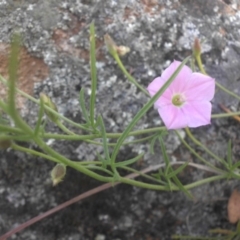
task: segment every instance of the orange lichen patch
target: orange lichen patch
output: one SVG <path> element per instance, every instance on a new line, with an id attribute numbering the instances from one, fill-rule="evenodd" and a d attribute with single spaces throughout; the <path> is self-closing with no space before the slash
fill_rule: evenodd
<path id="1" fill-rule="evenodd" d="M 48 66 L 44 63 L 42 59 L 32 56 L 27 52 L 26 48 L 22 47 L 20 50 L 19 61 L 18 77 L 17 82 L 17 87 L 21 90 L 31 95 L 32 95 L 35 82 L 39 82 L 44 80 L 48 76 L 49 72 Z M 8 79 L 8 60 L 10 51 L 10 47 L 8 44 L 0 43 L 0 74 L 6 79 Z M 6 99 L 7 90 L 5 86 L 0 82 L 0 99 Z M 18 108 L 21 109 L 24 103 L 24 99 L 21 95 L 17 95 L 17 101 L 16 103 Z"/>
<path id="2" fill-rule="evenodd" d="M 70 12 L 63 9 L 61 11 L 67 13 L 70 18 L 70 22 L 69 26 L 67 30 L 57 29 L 53 32 L 52 38 L 55 43 L 58 50 L 58 51 L 67 53 L 75 57 L 76 57 L 86 60 L 84 61 L 89 61 L 89 50 L 81 47 L 77 47 L 72 44 L 70 40 L 70 38 L 78 34 L 86 25 L 85 17 L 80 19 L 76 16 Z M 96 38 L 96 59 L 101 61 L 105 60 L 104 53 L 102 49 L 104 45 L 104 41 L 101 39 Z M 106 21 L 110 23 L 113 21 L 111 18 L 106 19 Z"/>
<path id="3" fill-rule="evenodd" d="M 114 20 L 111 18 L 105 18 L 104 21 L 105 24 L 109 24 L 113 23 Z"/>
<path id="4" fill-rule="evenodd" d="M 229 199 L 228 204 L 228 218 L 230 223 L 237 223 L 240 219 L 240 193 L 239 191 L 235 189 L 232 193 Z"/>
<path id="5" fill-rule="evenodd" d="M 158 13 L 160 12 L 158 11 L 162 9 L 162 7 L 158 2 L 157 0 L 141 0 L 141 2 L 144 6 L 144 10 L 145 12 L 150 14 L 152 15 Z"/>
<path id="6" fill-rule="evenodd" d="M 219 27 L 219 32 L 222 36 L 226 36 L 226 31 L 223 27 Z"/>
<path id="7" fill-rule="evenodd" d="M 230 5 L 225 1 L 223 0 L 219 0 L 219 1 L 223 6 L 223 12 L 222 13 L 228 14 L 233 15 L 231 14 L 236 14 L 236 10 Z M 238 6 L 239 7 L 240 7 L 239 3 Z M 238 9 L 239 11 L 239 8 Z"/>
<path id="8" fill-rule="evenodd" d="M 180 4 L 185 5 L 188 10 L 190 14 L 196 17 L 201 17 L 205 15 L 215 15 L 221 13 L 219 14 L 228 15 L 234 15 L 236 14 L 236 10 L 234 10 L 231 6 L 227 4 L 222 0 L 210 0 L 212 1 L 206 0 L 179 0 Z"/>
<path id="9" fill-rule="evenodd" d="M 136 18 L 140 16 L 140 13 L 133 9 L 128 7 L 125 7 L 124 12 L 123 19 L 126 20 L 130 20 L 132 18 Z"/>
<path id="10" fill-rule="evenodd" d="M 158 1 L 156 0 L 142 0 L 141 2 L 147 6 L 148 7 L 156 7 L 154 6 L 158 5 Z"/>
<path id="11" fill-rule="evenodd" d="M 77 47 L 76 47 L 69 41 L 70 37 L 71 37 L 74 35 L 72 31 L 70 30 L 65 31 L 61 29 L 56 29 L 53 33 L 52 38 L 54 41 L 58 50 L 63 52 L 68 53 L 73 56 L 84 59 L 84 60 L 89 61 L 89 50 L 83 48 Z M 103 45 L 104 45 L 104 41 L 101 39 L 96 38 L 96 56 L 97 60 L 101 60 L 101 61 L 105 59 L 102 49 Z"/>
<path id="12" fill-rule="evenodd" d="M 54 41 L 58 50 L 58 51 L 68 53 L 73 56 L 82 58 L 86 60 L 89 60 L 89 54 L 88 50 L 81 48 L 77 47 L 79 48 L 74 47 L 70 42 L 69 39 L 72 35 L 69 31 L 65 31 L 61 29 L 56 29 L 53 33 L 52 38 Z"/>

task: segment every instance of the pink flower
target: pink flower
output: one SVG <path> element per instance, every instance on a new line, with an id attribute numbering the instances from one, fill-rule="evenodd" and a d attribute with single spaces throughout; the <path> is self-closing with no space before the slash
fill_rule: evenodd
<path id="1" fill-rule="evenodd" d="M 155 108 L 159 110 L 158 111 L 164 123 L 168 129 L 177 129 L 187 127 L 198 127 L 204 125 L 210 124 L 212 106 L 210 102 L 214 96 L 215 88 L 215 80 L 208 76 L 195 72 L 193 73 L 189 67 L 183 65 L 183 67 L 177 76 L 171 84 L 154 104 Z M 154 79 L 147 88 L 151 96 L 154 96 L 157 92 L 171 76 L 181 63 L 178 61 L 174 61 L 168 68 L 164 70 L 161 76 Z"/>

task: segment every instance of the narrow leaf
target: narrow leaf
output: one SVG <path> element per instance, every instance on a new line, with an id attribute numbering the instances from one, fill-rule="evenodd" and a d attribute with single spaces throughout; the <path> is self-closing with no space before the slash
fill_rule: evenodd
<path id="1" fill-rule="evenodd" d="M 227 154 L 227 158 L 229 169 L 232 169 L 232 155 L 231 144 L 231 140 L 229 140 L 228 145 Z"/>
<path id="2" fill-rule="evenodd" d="M 44 104 L 42 99 L 40 97 L 40 106 L 38 114 L 38 118 L 34 131 L 34 136 L 37 136 L 39 132 L 42 121 L 42 118 L 44 114 Z"/>
<path id="3" fill-rule="evenodd" d="M 171 177 L 169 177 L 169 173 L 170 174 L 174 172 L 170 163 L 168 156 L 166 152 L 165 146 L 162 138 L 160 137 L 159 136 L 159 140 L 163 155 L 163 157 L 164 157 L 167 169 L 164 173 L 167 180 L 170 181 Z M 173 179 L 173 180 L 180 190 L 184 192 L 189 198 L 193 199 L 193 196 L 188 192 L 190 191 L 187 191 L 179 180 L 175 174 L 174 173 L 172 177 Z"/>
<path id="4" fill-rule="evenodd" d="M 85 103 L 84 90 L 84 89 L 83 87 L 80 91 L 79 96 L 79 101 L 82 112 L 84 118 L 87 123 L 90 123 L 89 114 L 87 111 Z"/>
<path id="5" fill-rule="evenodd" d="M 97 79 L 96 61 L 95 48 L 95 32 L 94 23 L 92 22 L 90 26 L 90 58 L 91 76 L 91 87 L 90 106 L 90 119 L 92 126 L 93 128 L 95 124 L 94 119 L 95 105 L 96 97 Z"/>
<path id="6" fill-rule="evenodd" d="M 171 177 L 177 176 L 177 174 L 181 173 L 188 164 L 190 162 L 186 162 L 183 164 L 175 170 L 168 174 L 168 177 L 173 178 Z"/>
<path id="7" fill-rule="evenodd" d="M 107 161 L 108 162 L 110 163 L 110 158 L 108 146 L 108 141 L 106 135 L 106 131 L 103 120 L 101 116 L 99 116 L 98 119 L 100 126 L 100 130 L 103 141 L 104 154 L 105 158 Z"/>
<path id="8" fill-rule="evenodd" d="M 139 155 L 134 158 L 121 162 L 115 163 L 115 167 L 121 167 L 133 164 L 134 163 L 141 159 L 143 157 L 144 153 L 143 153 Z"/>
<path id="9" fill-rule="evenodd" d="M 117 143 L 114 148 L 112 153 L 111 158 L 112 163 L 114 163 L 116 159 L 116 157 L 123 143 L 128 136 L 133 127 L 135 126 L 137 122 L 141 119 L 157 100 L 164 92 L 174 80 L 183 67 L 187 62 L 190 58 L 191 57 L 188 57 L 183 60 L 183 61 L 168 80 L 162 87 L 142 108 L 135 116 L 127 127 L 122 134 L 118 140 Z"/>

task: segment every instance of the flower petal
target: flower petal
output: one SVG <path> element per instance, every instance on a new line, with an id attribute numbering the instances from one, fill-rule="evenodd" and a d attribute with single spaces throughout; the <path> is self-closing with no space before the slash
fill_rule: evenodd
<path id="1" fill-rule="evenodd" d="M 165 106 L 161 108 L 158 109 L 158 111 L 167 129 L 178 129 L 183 128 L 188 126 L 188 117 L 187 119 L 182 109 L 173 105 L 168 105 L 170 106 Z"/>
<path id="2" fill-rule="evenodd" d="M 165 91 L 155 103 L 155 105 L 154 103 L 155 108 L 160 108 L 168 105 L 172 105 L 172 95 L 169 89 L 166 89 Z"/>
<path id="3" fill-rule="evenodd" d="M 155 78 L 152 82 L 151 82 L 147 88 L 147 91 L 148 89 L 150 95 L 153 96 L 157 93 L 157 92 L 163 85 L 166 81 L 165 81 L 160 77 Z"/>
<path id="4" fill-rule="evenodd" d="M 192 72 L 190 68 L 186 66 L 183 66 L 183 67 L 172 83 L 169 87 L 172 93 L 180 93 L 184 91 L 190 78 L 192 74 Z M 168 68 L 164 70 L 161 76 L 161 77 L 165 82 L 169 79 L 179 66 L 181 63 L 181 62 L 174 60 L 174 61 Z"/>
<path id="5" fill-rule="evenodd" d="M 193 100 L 194 101 L 200 101 L 204 100 L 209 101 L 213 98 L 215 90 L 215 80 L 212 78 L 206 75 L 204 75 L 200 73 L 193 73 L 190 78 L 188 84 L 185 94 L 187 100 L 189 101 Z"/>
<path id="6" fill-rule="evenodd" d="M 186 118 L 187 118 L 188 126 L 191 127 L 198 127 L 203 125 L 207 125 L 211 123 L 211 114 L 212 106 L 210 102 L 206 101 L 193 101 L 185 104 L 184 105 L 182 108 Z"/>
<path id="7" fill-rule="evenodd" d="M 150 83 L 147 89 L 148 90 L 150 95 L 153 96 L 155 95 L 158 90 L 162 87 L 167 80 L 163 80 L 161 77 L 157 77 Z M 171 104 L 171 97 L 172 95 L 169 89 L 166 89 L 162 95 L 160 97 L 154 104 L 155 108 L 158 108 L 162 106 Z"/>
<path id="8" fill-rule="evenodd" d="M 210 124 L 211 116 L 211 112 L 212 106 L 209 101 L 213 99 L 215 88 L 215 80 L 208 76 L 198 73 L 192 73 L 191 69 L 187 66 L 183 66 L 182 70 L 178 74 L 172 84 L 169 86 L 155 103 L 155 108 L 157 108 L 160 115 L 163 121 L 168 129 L 177 129 L 187 127 L 198 127 L 204 125 Z M 152 83 L 148 86 L 148 90 L 151 96 L 154 96 L 159 89 L 161 88 L 177 69 L 182 62 L 174 61 L 167 69 L 163 71 L 162 76 L 154 79 Z M 175 94 L 180 94 L 183 98 L 185 102 L 182 106 L 176 106 L 173 104 L 172 99 Z"/>

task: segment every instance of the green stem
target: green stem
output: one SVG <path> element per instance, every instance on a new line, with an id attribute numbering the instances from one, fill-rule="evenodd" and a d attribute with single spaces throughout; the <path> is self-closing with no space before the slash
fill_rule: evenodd
<path id="1" fill-rule="evenodd" d="M 211 117 L 212 119 L 217 118 L 221 118 L 225 117 L 236 116 L 240 115 L 240 111 L 236 112 L 226 113 L 216 114 L 212 114 Z"/>
<path id="2" fill-rule="evenodd" d="M 31 155 L 35 155 L 35 156 L 39 157 L 52 161 L 56 163 L 62 163 L 59 160 L 46 154 L 36 151 L 32 149 L 26 148 L 18 145 L 14 143 L 11 146 L 12 149 L 23 152 L 27 153 Z"/>
<path id="3" fill-rule="evenodd" d="M 166 183 L 160 180 L 155 178 L 143 173 L 142 172 L 126 166 L 122 166 L 118 168 L 121 168 L 128 171 L 135 173 L 136 173 L 140 176 L 144 177 L 152 181 L 162 184 L 166 184 Z"/>
<path id="4" fill-rule="evenodd" d="M 145 94 L 150 97 L 150 95 L 147 90 L 138 83 L 128 72 L 124 66 L 122 62 L 117 53 L 116 53 L 112 54 L 112 55 L 117 63 L 119 67 L 131 83 L 135 85 L 138 88 Z"/>
<path id="5" fill-rule="evenodd" d="M 155 135 L 155 134 L 144 138 L 143 138 L 131 141 L 124 142 L 123 145 L 128 145 L 132 144 L 141 143 L 148 140 L 152 139 Z M 92 144 L 100 146 L 104 145 L 103 144 L 102 142 L 99 142 L 91 140 L 83 140 L 85 141 Z M 107 143 L 108 146 L 114 146 L 117 144 L 115 143 Z"/>
<path id="6" fill-rule="evenodd" d="M 191 57 L 189 57 L 185 59 L 176 70 L 168 80 L 156 94 L 151 98 L 135 116 L 122 134 L 120 138 L 118 140 L 116 145 L 113 150 L 113 152 L 111 158 L 112 163 L 114 163 L 117 155 L 120 149 L 120 148 L 132 129 L 141 118 L 141 117 L 145 115 L 146 113 L 152 106 L 163 93 L 169 86 L 174 80 L 183 67 L 190 58 Z"/>
<path id="7" fill-rule="evenodd" d="M 20 44 L 20 36 L 14 33 L 11 45 L 11 51 L 9 59 L 9 66 L 8 70 L 9 74 L 8 87 L 8 111 L 10 116 L 12 116 L 16 115 L 15 96 L 16 86 L 17 76 L 18 64 L 19 60 Z"/>
<path id="8" fill-rule="evenodd" d="M 194 143 L 202 148 L 206 152 L 215 159 L 221 163 L 226 167 L 227 167 L 226 162 L 222 159 L 220 158 L 211 151 L 206 147 L 192 135 L 189 129 L 190 128 L 185 128 L 185 130 L 188 136 Z"/>
<path id="9" fill-rule="evenodd" d="M 203 179 L 190 184 L 185 185 L 184 187 L 187 189 L 191 189 L 204 184 L 219 180 L 224 179 L 228 176 L 226 174 L 222 174 L 222 175 L 213 176 L 208 178 Z"/>
<path id="10" fill-rule="evenodd" d="M 56 123 L 59 128 L 70 136 L 76 136 L 81 137 L 77 140 L 82 140 L 92 144 L 102 146 L 103 144 L 102 142 L 92 141 L 94 140 L 86 139 L 86 136 L 88 135 L 84 135 L 80 136 L 75 134 L 75 133 L 71 131 L 67 128 L 59 121 L 56 122 Z M 146 141 L 152 138 L 154 136 L 153 135 L 143 138 L 127 142 L 124 142 L 123 145 L 127 145 L 131 144 L 140 143 L 144 141 Z M 115 143 L 107 143 L 108 146 L 114 146 L 117 144 Z M 101 138 L 101 136 L 97 137 L 97 136 L 93 138 L 95 139 L 97 138 Z M 60 138 L 61 140 L 65 138 Z M 80 138 L 83 137 L 85 138 Z M 45 134 L 44 136 L 46 136 Z M 66 136 L 65 134 L 64 136 Z"/>
<path id="11" fill-rule="evenodd" d="M 221 89 L 223 91 L 236 98 L 239 100 L 240 100 L 240 96 L 239 96 L 231 91 L 227 89 L 219 83 L 216 80 L 215 82 L 217 87 Z M 207 74 L 203 66 L 201 58 L 201 54 L 197 54 L 196 56 L 195 54 L 195 57 L 197 61 L 200 71 L 204 74 L 207 75 Z"/>
<path id="12" fill-rule="evenodd" d="M 175 132 L 181 141 L 189 151 L 193 154 L 201 161 L 211 168 L 218 172 L 220 174 L 226 174 L 226 172 L 216 167 L 208 161 L 206 160 L 202 157 L 192 148 L 190 146 L 181 136 L 178 132 L 179 131 L 175 131 Z"/>
<path id="13" fill-rule="evenodd" d="M 145 188 L 153 190 L 160 190 L 169 191 L 169 188 L 166 186 L 157 185 L 145 183 L 139 182 L 135 180 L 131 179 L 123 178 L 125 177 L 120 177 L 120 182 L 132 185 L 138 187 Z M 216 176 L 215 176 L 200 180 L 190 184 L 184 185 L 183 187 L 188 190 L 204 184 L 219 180 L 226 178 L 226 175 L 218 175 Z M 171 190 L 176 191 L 180 190 L 179 189 L 176 185 L 172 185 Z"/>
<path id="14" fill-rule="evenodd" d="M 38 118 L 34 131 L 34 135 L 36 136 L 38 135 L 41 128 L 42 119 L 44 114 L 44 104 L 43 100 L 40 99 L 40 106 L 38 114 Z"/>
<path id="15" fill-rule="evenodd" d="M 1 134 L 0 136 L 0 140 L 5 140 L 20 141 L 27 142 L 32 141 L 32 140 L 31 136 L 27 135 L 19 135 L 21 136 L 9 135 Z"/>
<path id="16" fill-rule="evenodd" d="M 63 125 L 61 121 L 59 120 L 57 121 L 56 122 L 57 126 L 64 132 L 67 134 L 72 135 L 74 135 L 75 137 L 76 134 Z"/>
<path id="17" fill-rule="evenodd" d="M 56 115 L 61 119 L 65 121 L 73 126 L 74 126 L 78 128 L 83 129 L 87 131 L 92 132 L 93 130 L 81 124 L 79 124 L 71 120 L 70 119 L 63 116 L 49 107 L 45 105 L 44 107 L 50 112 Z M 17 94 L 18 93 L 27 99 L 39 105 L 40 107 L 40 101 L 36 99 L 28 94 L 24 92 L 19 89 L 16 89 Z M 8 85 L 8 84 L 6 80 L 0 75 L 0 81 L 4 83 L 7 87 Z"/>
<path id="18" fill-rule="evenodd" d="M 111 176 L 113 176 L 113 173 L 110 171 L 106 169 L 101 167 L 88 165 L 89 166 L 86 166 L 87 169 L 91 169 L 101 171 L 110 175 Z"/>
<path id="19" fill-rule="evenodd" d="M 11 81 L 9 81 L 9 104 L 11 107 L 11 112 L 9 109 L 9 113 L 14 122 L 16 126 L 23 130 L 24 133 L 29 135 L 32 136 L 32 140 L 45 152 L 54 158 L 58 159 L 59 161 L 60 162 L 77 170 L 91 177 L 100 181 L 106 182 L 110 182 L 114 179 L 110 177 L 105 177 L 98 174 L 89 170 L 82 166 L 66 158 L 60 154 L 49 147 L 39 136 L 35 136 L 33 131 L 20 116 L 17 111 L 16 109 L 15 102 L 15 86 L 16 78 L 12 77 Z M 14 87 L 14 91 L 12 90 Z M 14 73 L 13 76 L 15 76 Z"/>
<path id="20" fill-rule="evenodd" d="M 23 131 L 19 128 L 9 126 L 2 124 L 0 124 L 0 131 L 3 132 L 11 133 L 16 134 L 23 134 Z M 0 104 L 1 106 L 1 102 Z"/>
<path id="21" fill-rule="evenodd" d="M 83 173 L 84 174 L 89 176 L 97 180 L 105 182 L 109 182 L 113 181 L 113 179 L 109 177 L 105 177 L 98 174 L 89 170 L 84 167 L 80 165 L 76 162 L 74 162 L 66 158 L 52 149 L 47 145 L 40 139 L 39 138 L 35 138 L 35 141 L 38 145 L 41 148 L 48 154 L 52 156 L 54 158 L 58 159 L 59 161 L 67 166 L 69 166 Z"/>
<path id="22" fill-rule="evenodd" d="M 86 140 L 90 140 L 99 138 L 103 138 L 99 135 L 101 134 L 82 135 L 68 135 L 60 134 L 48 133 L 44 133 L 43 138 L 50 139 L 69 140 L 77 141 Z M 130 132 L 128 136 L 134 136 L 151 133 L 153 132 L 155 133 L 159 131 L 162 131 L 166 129 L 165 127 L 158 127 L 154 128 L 151 128 L 142 130 L 138 130 Z M 123 134 L 119 133 L 107 133 L 106 136 L 108 138 L 118 138 Z"/>
<path id="23" fill-rule="evenodd" d="M 223 91 L 234 97 L 239 100 L 240 100 L 240 96 L 239 96 L 233 92 L 229 90 L 222 85 L 220 83 L 216 82 L 217 87 L 221 89 Z"/>
<path id="24" fill-rule="evenodd" d="M 94 23 L 92 22 L 90 26 L 90 59 L 91 77 L 91 87 L 90 106 L 90 119 L 92 127 L 94 127 L 95 123 L 95 118 L 94 114 L 95 108 L 96 95 L 97 81 L 97 75 L 96 64 L 95 45 L 95 34 Z"/>

